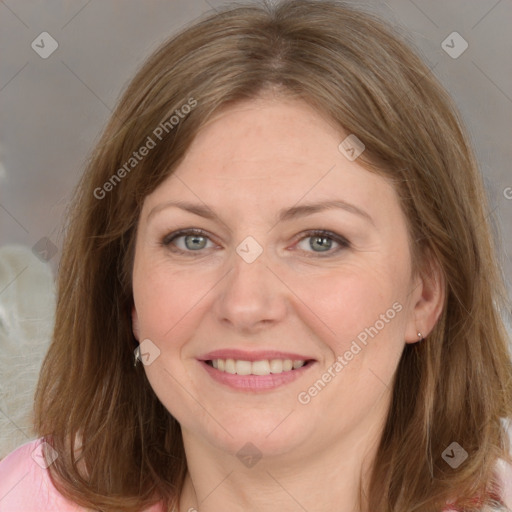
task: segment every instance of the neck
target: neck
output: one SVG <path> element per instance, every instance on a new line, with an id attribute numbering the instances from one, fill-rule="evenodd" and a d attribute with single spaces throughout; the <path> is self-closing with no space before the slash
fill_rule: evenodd
<path id="1" fill-rule="evenodd" d="M 279 456 L 265 455 L 251 467 L 245 466 L 238 458 L 210 445 L 205 445 L 188 431 L 182 431 L 187 459 L 188 471 L 180 502 L 180 512 L 217 512 L 222 509 L 237 512 L 295 512 L 302 509 L 311 512 L 323 512 L 334 509 L 338 512 L 360 512 L 366 509 L 365 503 L 360 501 L 360 488 L 364 498 L 371 465 L 377 450 L 379 437 L 375 429 L 362 430 L 365 426 L 359 425 L 351 433 L 339 438 L 337 442 L 321 449 L 313 444 L 299 447 L 288 453 Z"/>

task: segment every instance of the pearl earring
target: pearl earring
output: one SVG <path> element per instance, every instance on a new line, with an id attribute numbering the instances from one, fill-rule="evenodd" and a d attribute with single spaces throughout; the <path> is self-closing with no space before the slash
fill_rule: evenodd
<path id="1" fill-rule="evenodd" d="M 421 332 L 418 332 L 417 334 L 420 339 L 419 340 L 420 342 L 423 341 L 424 337 L 423 339 L 423 336 Z"/>

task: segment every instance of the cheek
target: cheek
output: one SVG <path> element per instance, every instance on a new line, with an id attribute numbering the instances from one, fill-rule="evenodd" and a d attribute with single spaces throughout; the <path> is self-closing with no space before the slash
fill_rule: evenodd
<path id="1" fill-rule="evenodd" d="M 213 280 L 205 273 L 190 269 L 177 270 L 171 268 L 168 262 L 150 261 L 141 260 L 134 269 L 133 282 L 133 291 L 135 306 L 137 311 L 141 336 L 163 341 L 172 330 L 173 338 L 181 323 L 181 320 L 189 314 L 193 316 L 194 307 L 200 302 L 206 291 L 214 285 L 209 286 L 209 282 Z"/>
<path id="2" fill-rule="evenodd" d="M 326 403 L 336 403 L 335 410 L 343 410 L 364 411 L 371 407 L 391 383 L 394 374 L 404 347 L 405 308 L 402 303 L 403 291 L 400 286 L 400 273 L 393 281 L 388 269 L 366 266 L 357 268 L 353 267 L 350 272 L 333 272 L 331 276 L 324 280 L 323 286 L 311 286 L 308 291 L 309 305 L 317 312 L 322 322 L 317 321 L 315 331 L 322 331 L 322 342 L 328 347 L 330 354 L 322 366 L 317 377 L 326 372 L 336 375 L 330 390 L 324 397 Z"/>
<path id="3" fill-rule="evenodd" d="M 335 354 L 341 354 L 350 349 L 352 341 L 359 340 L 362 347 L 366 347 L 365 343 L 370 339 L 395 338 L 402 328 L 402 315 L 403 308 L 399 299 L 403 295 L 398 274 L 393 281 L 388 268 L 357 266 L 347 267 L 311 281 L 299 294 L 307 299 L 306 305 L 317 315 L 316 323 L 325 335 L 324 339 Z"/>
<path id="4" fill-rule="evenodd" d="M 140 333 L 140 341 L 148 339 L 155 343 L 160 351 L 159 356 L 149 365 L 143 367 L 152 388 L 159 399 L 174 416 L 182 419 L 190 413 L 190 407 L 197 417 L 201 411 L 195 409 L 193 404 L 189 403 L 189 395 L 183 389 L 194 390 L 194 384 L 181 360 L 184 347 L 197 325 L 197 316 L 208 279 L 206 275 L 188 270 L 172 270 L 167 262 L 156 261 L 149 258 L 145 260 L 141 258 L 134 267 L 133 278 L 133 292 Z"/>
<path id="5" fill-rule="evenodd" d="M 367 265 L 351 265 L 320 278 L 301 292 L 308 297 L 308 304 L 318 316 L 309 314 L 308 321 L 314 322 L 310 326 L 320 337 L 321 342 L 328 350 L 326 359 L 302 391 L 308 395 L 319 411 L 328 408 L 333 418 L 343 417 L 349 422 L 361 420 L 373 410 L 377 403 L 385 404 L 381 400 L 391 388 L 391 382 L 404 347 L 403 337 L 405 309 L 402 298 L 404 293 L 405 280 L 401 273 L 394 276 L 387 266 Z M 318 385 L 319 381 L 327 382 L 326 386 Z M 304 315 L 308 308 L 303 307 Z"/>

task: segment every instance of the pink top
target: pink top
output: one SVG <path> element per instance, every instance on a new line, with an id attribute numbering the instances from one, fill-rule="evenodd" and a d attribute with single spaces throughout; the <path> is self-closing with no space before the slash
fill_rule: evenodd
<path id="1" fill-rule="evenodd" d="M 0 512 L 77 512 L 87 510 L 71 502 L 61 495 L 55 488 L 49 478 L 45 460 L 42 456 L 42 438 L 26 443 L 16 449 L 0 462 Z M 498 466 L 503 486 L 503 493 L 502 500 L 508 509 L 512 509 L 512 467 L 500 460 Z M 163 512 L 163 506 L 158 503 L 142 512 Z M 450 512 L 456 510 L 448 507 L 444 512 Z"/>
<path id="2" fill-rule="evenodd" d="M 0 461 L 0 512 L 80 512 L 89 510 L 70 501 L 60 494 L 53 485 L 49 477 L 41 447 L 43 440 L 42 438 L 26 443 L 16 449 Z M 163 507 L 158 503 L 143 512 L 163 512 Z"/>

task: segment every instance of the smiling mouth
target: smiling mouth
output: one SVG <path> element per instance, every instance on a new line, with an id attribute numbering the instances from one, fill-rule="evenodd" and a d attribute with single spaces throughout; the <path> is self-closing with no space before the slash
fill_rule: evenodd
<path id="1" fill-rule="evenodd" d="M 272 359 L 253 361 L 229 359 L 215 359 L 205 361 L 206 364 L 221 372 L 230 374 L 245 375 L 265 376 L 273 374 L 281 374 L 287 372 L 293 371 L 308 365 L 314 362 L 313 360 Z"/>

